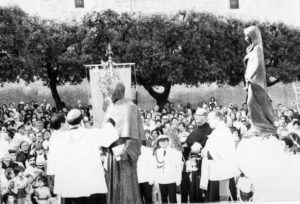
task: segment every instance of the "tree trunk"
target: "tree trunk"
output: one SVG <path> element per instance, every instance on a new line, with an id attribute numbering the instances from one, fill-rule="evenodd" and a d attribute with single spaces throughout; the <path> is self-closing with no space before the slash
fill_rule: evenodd
<path id="1" fill-rule="evenodd" d="M 55 102 L 57 111 L 62 110 L 63 107 L 62 102 L 57 90 L 57 78 L 56 80 L 57 75 L 53 70 L 52 72 L 51 66 L 48 66 L 47 69 L 47 73 L 49 80 L 49 87 L 51 91 L 52 96 Z"/>
<path id="2" fill-rule="evenodd" d="M 52 94 L 52 96 L 55 102 L 57 110 L 62 110 L 63 107 L 60 96 L 59 95 L 57 89 L 56 79 L 52 79 L 50 78 L 49 86 Z"/>
<path id="3" fill-rule="evenodd" d="M 163 85 L 160 85 L 164 87 L 164 91 L 161 93 L 157 92 L 154 90 L 152 85 L 142 84 L 144 87 L 152 97 L 156 100 L 157 104 L 161 110 L 168 101 L 168 99 L 170 92 L 171 88 L 171 84 L 169 83 L 167 83 Z"/>

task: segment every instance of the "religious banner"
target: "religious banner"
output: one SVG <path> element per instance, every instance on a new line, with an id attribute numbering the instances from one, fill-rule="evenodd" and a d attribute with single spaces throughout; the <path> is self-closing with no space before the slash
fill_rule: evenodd
<path id="1" fill-rule="evenodd" d="M 132 70 L 135 64 L 133 63 L 116 63 L 112 61 L 111 56 L 111 49 L 109 45 L 108 49 L 109 59 L 107 62 L 102 62 L 101 64 L 85 65 L 89 70 L 90 82 L 90 100 L 92 107 L 92 112 L 94 127 L 101 127 L 105 113 L 108 107 L 111 103 L 111 96 L 116 85 L 119 81 L 123 82 L 126 88 L 125 93 L 125 98 L 134 99 L 133 89 L 131 88 L 132 82 L 131 76 Z"/>

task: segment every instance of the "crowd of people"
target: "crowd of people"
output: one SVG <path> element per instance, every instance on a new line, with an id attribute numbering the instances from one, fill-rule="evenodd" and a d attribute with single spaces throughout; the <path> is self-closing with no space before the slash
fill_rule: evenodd
<path id="1" fill-rule="evenodd" d="M 226 107 L 218 104 L 213 96 L 208 102 L 204 101 L 198 103 L 197 107 L 192 108 L 190 104 L 177 104 L 169 103 L 160 112 L 158 105 L 147 111 L 141 111 L 141 113 L 147 138 L 147 146 L 151 148 L 155 158 L 154 165 L 160 164 L 159 156 L 156 156 L 156 149 L 160 149 L 164 144 L 160 142 L 165 140 L 165 136 L 167 136 L 169 147 L 173 148 L 182 153 L 183 157 L 182 169 L 177 168 L 181 173 L 181 181 L 180 185 L 181 202 L 206 202 L 223 200 L 228 201 L 228 196 L 222 199 L 219 195 L 215 195 L 214 189 L 208 189 L 212 186 L 205 183 L 206 172 L 205 153 L 210 148 L 220 151 L 219 155 L 209 155 L 209 157 L 216 157 L 223 158 L 227 164 L 219 165 L 215 172 L 210 172 L 210 174 L 219 174 L 226 169 L 232 169 L 228 176 L 217 178 L 217 182 L 224 179 L 229 179 L 230 193 L 230 200 L 248 201 L 252 199 L 254 186 L 252 181 L 236 168 L 236 170 L 228 166 L 233 161 L 234 156 L 228 152 L 235 150 L 230 149 L 231 145 L 229 141 L 233 142 L 236 150 L 240 141 L 244 138 L 250 137 L 247 134 L 251 127 L 246 103 L 239 107 L 235 104 L 231 104 Z M 299 152 L 300 140 L 299 124 L 300 116 L 297 109 L 286 108 L 282 104 L 278 104 L 277 108 L 273 111 L 276 117 L 275 124 L 277 131 L 276 137 L 282 142 L 282 146 L 286 154 L 295 155 Z M 166 200 L 159 189 L 161 182 L 157 180 L 154 184 L 152 201 L 158 202 Z M 226 126 L 222 128 L 218 125 L 220 133 L 216 133 L 217 131 L 214 122 L 209 121 L 209 114 L 214 114 L 218 121 Z M 164 170 L 164 175 L 169 177 L 176 169 L 174 165 L 172 171 Z M 214 140 L 211 135 L 219 135 L 224 137 Z M 176 176 L 174 172 L 173 177 L 173 184 L 177 183 Z M 216 183 L 210 182 L 219 188 L 220 182 Z M 207 144 L 208 138 L 211 138 L 209 144 Z M 165 162 L 168 161 L 166 156 Z M 216 181 L 213 177 L 212 181 Z M 227 145 L 228 148 L 223 148 Z M 173 202 L 177 201 L 174 198 Z M 177 157 L 173 156 L 173 159 Z"/>
<path id="2" fill-rule="evenodd" d="M 0 142 L 1 176 L 0 180 L 1 190 L 1 195 L 3 199 L 3 203 L 14 203 L 13 199 L 21 203 L 48 203 L 53 196 L 53 186 L 48 186 L 49 177 L 46 172 L 50 139 L 54 130 L 51 121 L 53 114 L 57 112 L 56 108 L 51 106 L 45 99 L 40 104 L 34 101 L 29 103 L 19 102 L 19 104 L 11 103 L 9 105 L 3 104 L 0 108 L 0 123 L 1 129 Z M 89 120 L 90 116 L 88 107 L 83 107 L 80 100 L 75 105 L 82 110 L 86 124 L 90 125 L 91 120 Z M 68 103 L 60 112 L 66 115 L 71 108 Z"/>
<path id="3" fill-rule="evenodd" d="M 185 203 L 223 201 L 233 200 L 247 201 L 251 200 L 254 193 L 253 183 L 234 166 L 234 154 L 237 146 L 250 128 L 247 105 L 243 104 L 240 108 L 235 104 L 231 104 L 227 107 L 220 105 L 213 97 L 208 101 L 199 102 L 195 108 L 190 104 L 179 104 L 167 103 L 163 109 L 156 105 L 152 110 L 140 110 L 140 114 L 144 128 L 146 140 L 143 144 L 137 165 L 137 171 L 140 193 L 143 203 L 173 203 L 180 202 Z M 52 119 L 53 114 L 59 112 L 45 100 L 40 103 L 33 101 L 29 103 L 19 102 L 18 104 L 12 103 L 8 105 L 4 104 L 0 107 L 0 122 L 1 130 L 0 141 L 1 175 L 1 194 L 3 203 L 37 203 L 41 204 L 48 203 L 57 203 L 57 197 L 53 191 L 53 183 L 47 171 L 49 144 L 54 129 Z M 300 143 L 300 117 L 298 111 L 294 109 L 289 109 L 279 104 L 274 112 L 277 118 L 275 124 L 277 128 L 277 136 L 282 142 L 283 147 L 288 154 L 297 154 Z M 79 100 L 75 106 L 82 111 L 84 125 L 88 128 L 93 127 L 93 119 L 90 113 L 91 106 L 84 107 Z M 107 155 L 99 152 L 99 157 L 103 162 L 104 169 L 107 169 Z M 61 113 L 66 115 L 72 107 L 68 101 Z M 207 168 L 207 162 L 211 163 L 210 168 Z M 179 202 L 177 195 L 182 195 Z"/>

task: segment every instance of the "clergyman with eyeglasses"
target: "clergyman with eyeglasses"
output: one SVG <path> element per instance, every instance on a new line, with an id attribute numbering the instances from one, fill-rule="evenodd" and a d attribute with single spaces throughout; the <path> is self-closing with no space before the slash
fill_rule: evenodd
<path id="1" fill-rule="evenodd" d="M 202 161 L 199 155 L 202 149 L 205 145 L 207 137 L 212 131 L 210 127 L 207 122 L 207 114 L 206 109 L 198 108 L 194 115 L 197 125 L 187 138 L 185 145 L 183 154 L 186 161 L 187 161 L 184 166 L 182 174 L 181 193 L 181 202 L 187 202 L 189 195 L 189 202 L 204 202 L 205 198 L 204 197 L 204 192 L 198 187 L 200 186 L 201 168 Z M 189 163 L 195 163 L 196 160 L 196 165 L 191 169 L 187 168 Z M 190 181 L 190 175 L 192 179 Z"/>

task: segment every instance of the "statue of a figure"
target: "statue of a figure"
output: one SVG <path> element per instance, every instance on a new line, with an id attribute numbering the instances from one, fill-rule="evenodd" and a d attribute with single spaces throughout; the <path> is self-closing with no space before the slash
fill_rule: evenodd
<path id="1" fill-rule="evenodd" d="M 244 59 L 244 62 L 246 67 L 245 76 L 247 95 L 247 104 L 249 112 L 251 126 L 250 133 L 263 134 L 276 133 L 276 128 L 274 124 L 275 118 L 272 106 L 270 97 L 268 95 L 267 90 L 266 75 L 264 58 L 262 41 L 261 34 L 259 30 L 256 26 L 250 26 L 244 30 L 245 39 L 249 45 L 247 49 L 247 54 Z"/>

